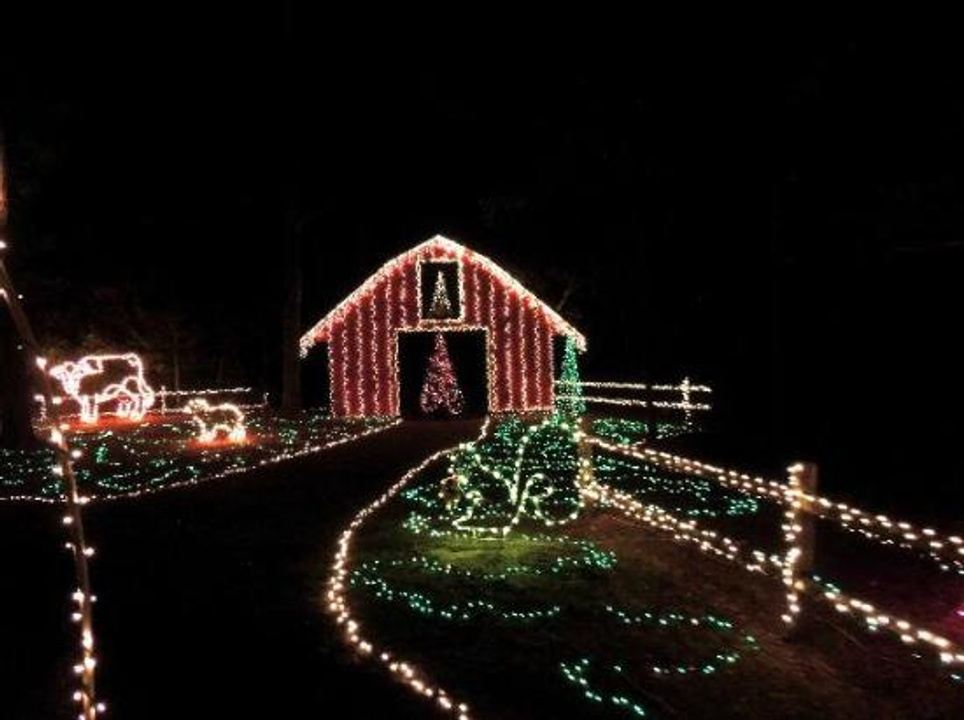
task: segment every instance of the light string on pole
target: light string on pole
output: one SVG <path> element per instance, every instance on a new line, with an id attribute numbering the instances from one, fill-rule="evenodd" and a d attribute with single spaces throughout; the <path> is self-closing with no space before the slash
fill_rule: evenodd
<path id="1" fill-rule="evenodd" d="M 82 509 L 89 499 L 79 490 L 73 467 L 78 452 L 72 450 L 66 432 L 60 425 L 57 405 L 53 404 L 51 383 L 46 370 L 47 363 L 8 272 L 2 255 L 0 255 L 0 295 L 8 307 L 15 327 L 26 350 L 36 361 L 41 392 L 48 401 L 47 440 L 54 450 L 57 462 L 51 470 L 66 484 L 66 511 L 62 519 L 69 538 L 65 545 L 73 559 L 76 588 L 71 596 L 75 608 L 70 618 L 77 625 L 79 633 L 79 658 L 73 669 L 79 684 L 72 697 L 79 707 L 79 720 L 93 720 L 106 711 L 105 703 L 96 700 L 96 661 L 93 618 L 93 605 L 96 599 L 91 589 L 89 562 L 95 551 L 87 542 L 84 527 Z M 4 235 L 4 218 L 0 215 L 0 253 L 6 246 Z M 4 193 L 0 181 L 0 197 Z M 0 154 L 0 169 L 4 165 Z"/>

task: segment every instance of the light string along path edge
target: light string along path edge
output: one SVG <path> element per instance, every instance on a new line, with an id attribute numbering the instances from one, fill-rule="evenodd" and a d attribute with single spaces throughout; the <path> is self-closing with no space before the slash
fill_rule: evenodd
<path id="1" fill-rule="evenodd" d="M 406 487 L 414 477 L 431 465 L 445 458 L 459 447 L 454 446 L 436 452 L 411 469 L 373 501 L 356 513 L 346 529 L 341 533 L 327 583 L 326 599 L 328 611 L 334 615 L 335 621 L 344 631 L 344 640 L 361 655 L 379 662 L 393 675 L 408 686 L 413 692 L 433 702 L 437 708 L 461 720 L 471 720 L 470 708 L 466 703 L 456 700 L 446 689 L 432 683 L 421 669 L 409 661 L 394 654 L 386 649 L 377 647 L 375 643 L 363 635 L 360 623 L 352 616 L 347 597 L 352 541 L 355 533 L 368 518 Z M 480 434 L 480 438 L 486 435 L 490 421 L 487 416 Z"/>

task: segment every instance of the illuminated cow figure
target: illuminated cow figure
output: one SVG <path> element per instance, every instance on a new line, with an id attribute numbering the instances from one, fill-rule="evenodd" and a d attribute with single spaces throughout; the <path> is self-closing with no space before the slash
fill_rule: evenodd
<path id="1" fill-rule="evenodd" d="M 105 403 L 116 401 L 115 415 L 133 420 L 140 420 L 154 403 L 155 394 L 144 378 L 143 365 L 140 357 L 133 353 L 86 356 L 76 361 L 68 361 L 51 368 L 50 375 L 61 383 L 64 393 L 79 403 L 81 420 L 86 423 L 96 423 L 100 413 L 100 406 Z"/>
<path id="2" fill-rule="evenodd" d="M 229 441 L 239 443 L 244 441 L 246 437 L 246 429 L 244 423 L 244 415 L 236 405 L 229 403 L 212 405 L 202 398 L 195 398 L 190 400 L 184 410 L 191 415 L 198 428 L 198 442 L 209 443 L 216 441 L 220 433 Z"/>

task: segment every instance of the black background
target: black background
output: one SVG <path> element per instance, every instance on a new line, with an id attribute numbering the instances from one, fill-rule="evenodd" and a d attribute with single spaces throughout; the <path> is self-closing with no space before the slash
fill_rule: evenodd
<path id="1" fill-rule="evenodd" d="M 685 374 L 715 387 L 717 449 L 776 469 L 795 457 L 819 460 L 827 489 L 881 506 L 957 518 L 964 463 L 959 455 L 963 241 L 961 43 L 932 33 L 793 38 L 779 27 L 749 38 L 652 24 L 628 37 L 616 34 L 617 21 L 543 47 L 543 32 L 509 40 L 477 25 L 425 36 L 363 28 L 357 37 L 324 12 L 261 10 L 139 18 L 82 16 L 68 31 L 45 31 L 23 50 L 6 42 L 0 103 L 10 162 L 12 266 L 46 342 L 67 349 L 94 334 L 118 343 L 130 343 L 127 318 L 104 304 L 146 314 L 175 313 L 192 324 L 192 356 L 183 385 L 208 386 L 216 378 L 274 389 L 279 385 L 282 207 L 294 205 L 305 248 L 305 326 L 312 324 L 388 258 L 439 232 L 492 257 L 571 320 L 590 340 L 582 374 L 592 379 L 677 380 Z M 6 40 L 19 39 L 18 25 L 5 23 Z"/>

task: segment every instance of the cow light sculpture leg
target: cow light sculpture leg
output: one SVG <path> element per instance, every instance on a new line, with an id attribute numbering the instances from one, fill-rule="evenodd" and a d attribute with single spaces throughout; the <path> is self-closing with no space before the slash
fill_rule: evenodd
<path id="1" fill-rule="evenodd" d="M 144 378 L 143 362 L 139 356 L 133 353 L 86 356 L 76 361 L 67 361 L 50 369 L 50 375 L 59 381 L 65 393 L 79 404 L 81 422 L 88 424 L 96 423 L 99 418 L 101 405 L 116 401 L 115 415 L 135 421 L 142 420 L 155 401 L 155 394 Z"/>

